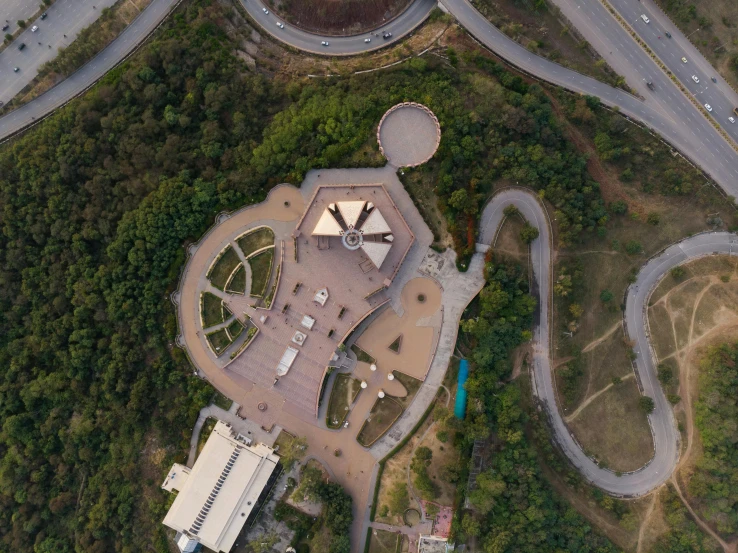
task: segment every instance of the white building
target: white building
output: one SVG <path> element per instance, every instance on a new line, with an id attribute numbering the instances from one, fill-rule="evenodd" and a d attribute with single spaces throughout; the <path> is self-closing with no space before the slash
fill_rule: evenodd
<path id="1" fill-rule="evenodd" d="M 177 464 L 173 466 L 162 486 L 165 490 L 178 493 L 163 522 L 167 526 L 177 531 L 176 542 L 182 553 L 192 553 L 202 545 L 215 552 L 229 552 L 245 524 L 250 523 L 258 513 L 280 471 L 276 470 L 280 459 L 272 449 L 262 443 L 251 447 L 250 441 L 235 433 L 228 424 L 218 421 L 192 469 Z"/>

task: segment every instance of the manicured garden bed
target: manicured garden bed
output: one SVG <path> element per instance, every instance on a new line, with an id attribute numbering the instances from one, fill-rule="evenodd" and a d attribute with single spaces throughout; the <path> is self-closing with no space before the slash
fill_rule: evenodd
<path id="1" fill-rule="evenodd" d="M 338 374 L 334 382 L 329 401 L 326 418 L 326 425 L 330 428 L 340 428 L 349 412 L 350 407 L 353 403 L 361 389 L 360 385 L 361 381 L 347 374 Z"/>
<path id="2" fill-rule="evenodd" d="M 229 244 L 224 250 L 218 260 L 213 266 L 207 276 L 215 287 L 221 290 L 225 290 L 227 284 L 233 272 L 240 265 L 240 258 L 232 247 Z"/>
<path id="3" fill-rule="evenodd" d="M 210 327 L 224 322 L 222 304 L 222 300 L 217 296 L 209 292 L 203 292 L 201 295 L 201 311 L 203 327 L 206 329 Z"/>
<path id="4" fill-rule="evenodd" d="M 207 339 L 212 350 L 218 356 L 222 354 L 231 342 L 225 329 L 221 329 L 206 335 Z"/>
<path id="5" fill-rule="evenodd" d="M 272 248 L 256 255 L 248 260 L 251 268 L 252 276 L 252 283 L 250 295 L 257 297 L 263 297 L 270 277 L 274 249 Z"/>
<path id="6" fill-rule="evenodd" d="M 274 233 L 269 227 L 262 227 L 238 239 L 237 244 L 242 251 L 244 256 L 247 257 L 260 249 L 274 244 Z"/>
<path id="7" fill-rule="evenodd" d="M 385 433 L 386 433 L 403 412 L 403 407 L 396 399 L 390 396 L 386 396 L 383 398 L 378 398 L 373 407 L 368 418 L 363 425 L 357 436 L 357 440 L 362 446 L 366 447 L 370 446 Z"/>
<path id="8" fill-rule="evenodd" d="M 246 278 L 246 273 L 245 269 L 241 263 L 238 268 L 232 275 L 229 281 L 226 286 L 225 291 L 230 293 L 245 294 Z"/>

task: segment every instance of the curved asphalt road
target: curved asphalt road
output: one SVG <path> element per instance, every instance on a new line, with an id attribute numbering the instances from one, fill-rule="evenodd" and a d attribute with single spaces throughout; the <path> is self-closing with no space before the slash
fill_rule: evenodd
<path id="1" fill-rule="evenodd" d="M 156 28 L 177 4 L 181 0 L 153 0 L 151 4 L 129 25 L 119 37 L 89 62 L 62 82 L 32 101 L 0 118 L 0 142 L 7 139 L 65 104 L 93 85 L 109 71 L 133 52 Z"/>
<path id="2" fill-rule="evenodd" d="M 644 395 L 654 398 L 655 410 L 649 417 L 654 439 L 655 455 L 649 464 L 635 472 L 617 476 L 614 472 L 598 467 L 583 451 L 573 439 L 560 414 L 557 404 L 550 360 L 549 301 L 551 290 L 551 245 L 549 220 L 537 198 L 531 191 L 511 187 L 500 192 L 491 199 L 482 213 L 480 239 L 483 244 L 492 244 L 496 233 L 504 217 L 503 208 L 514 204 L 531 224 L 540 230 L 539 238 L 533 241 L 530 248 L 534 282 L 534 293 L 539 297 L 539 309 L 536 316 L 533 338 L 533 370 L 534 392 L 547 410 L 556 441 L 573 464 L 590 482 L 612 494 L 620 496 L 639 496 L 647 493 L 667 480 L 675 468 L 679 455 L 679 436 L 672 410 L 657 379 L 655 357 L 650 348 L 646 309 L 651 292 L 664 276 L 674 267 L 696 258 L 715 253 L 738 255 L 738 236 L 725 232 L 698 234 L 671 246 L 649 261 L 641 270 L 635 283 L 628 289 L 625 318 L 628 335 L 634 340 L 637 357 L 635 361 L 636 374 L 642 385 Z"/>

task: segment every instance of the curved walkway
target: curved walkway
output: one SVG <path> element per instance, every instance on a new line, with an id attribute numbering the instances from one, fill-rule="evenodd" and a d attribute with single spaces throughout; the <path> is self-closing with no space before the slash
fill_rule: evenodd
<path id="1" fill-rule="evenodd" d="M 515 205 L 532 225 L 539 229 L 540 237 L 531 244 L 531 263 L 534 279 L 533 292 L 539 299 L 533 338 L 533 377 L 534 392 L 548 413 L 555 440 L 573 464 L 590 482 L 614 495 L 631 497 L 643 495 L 665 482 L 671 475 L 679 458 L 679 436 L 671 407 L 662 390 L 656 375 L 656 361 L 649 340 L 646 312 L 649 295 L 664 276 L 674 267 L 699 257 L 715 254 L 738 255 L 738 236 L 728 232 L 706 233 L 693 236 L 669 247 L 649 260 L 642 268 L 635 283 L 628 288 L 625 316 L 625 323 L 628 334 L 635 344 L 635 374 L 644 395 L 654 398 L 656 407 L 649 420 L 653 433 L 655 454 L 651 462 L 637 471 L 619 476 L 610 470 L 601 468 L 588 457 L 574 440 L 559 412 L 550 358 L 550 338 L 551 244 L 550 223 L 543 207 L 532 192 L 524 189 L 510 188 L 497 193 L 483 210 L 480 237 L 484 244 L 491 244 L 504 216 L 503 209 L 509 205 Z"/>

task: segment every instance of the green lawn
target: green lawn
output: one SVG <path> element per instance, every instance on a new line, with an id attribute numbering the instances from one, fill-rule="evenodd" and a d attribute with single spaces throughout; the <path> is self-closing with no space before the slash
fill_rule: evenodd
<path id="1" fill-rule="evenodd" d="M 222 354 L 231 342 L 227 334 L 225 329 L 221 329 L 206 335 L 208 340 L 208 341 L 213 352 L 218 356 Z"/>
<path id="2" fill-rule="evenodd" d="M 375 358 L 374 358 L 363 350 L 357 345 L 353 344 L 350 349 L 356 354 L 358 361 L 367 363 L 372 364 L 376 362 Z"/>
<path id="3" fill-rule="evenodd" d="M 244 329 L 243 324 L 237 319 L 235 319 L 228 325 L 227 330 L 231 337 L 231 340 L 235 340 L 241 334 Z"/>
<path id="4" fill-rule="evenodd" d="M 220 392 L 216 391 L 213 396 L 211 403 L 227 411 L 232 407 L 233 401 L 228 398 L 222 394 Z"/>
<path id="5" fill-rule="evenodd" d="M 246 279 L 246 275 L 245 270 L 242 264 L 241 264 L 232 276 L 226 286 L 225 291 L 231 293 L 245 294 Z"/>
<path id="6" fill-rule="evenodd" d="M 395 398 L 406 408 L 411 403 L 418 390 L 422 384 L 422 381 L 398 371 L 394 370 L 392 373 L 397 381 L 399 381 L 407 391 L 407 396 L 400 398 Z"/>
<path id="7" fill-rule="evenodd" d="M 227 284 L 230 277 L 233 272 L 240 264 L 240 259 L 234 249 L 229 244 L 218 260 L 209 272 L 208 277 L 213 285 L 220 290 L 225 290 Z"/>
<path id="8" fill-rule="evenodd" d="M 208 328 L 223 322 L 223 311 L 221 307 L 222 301 L 220 298 L 209 292 L 203 292 L 201 295 L 201 311 L 203 324 L 203 328 Z"/>
<path id="9" fill-rule="evenodd" d="M 390 396 L 386 396 L 383 398 L 378 398 L 373 407 L 367 420 L 362 427 L 356 439 L 363 447 L 368 447 L 372 444 L 385 433 L 386 433 L 403 412 L 403 407 L 396 399 Z"/>
<path id="10" fill-rule="evenodd" d="M 267 246 L 274 244 L 274 233 L 269 227 L 262 227 L 240 238 L 237 242 L 245 257 L 247 257 L 256 251 Z"/>
<path id="11" fill-rule="evenodd" d="M 347 374 L 337 374 L 331 393 L 327 410 L 326 421 L 327 426 L 331 428 L 340 428 L 349 412 L 350 405 L 353 403 L 360 390 L 360 380 L 353 377 Z"/>
<path id="12" fill-rule="evenodd" d="M 263 297 L 270 277 L 274 249 L 272 248 L 254 256 L 248 260 L 252 273 L 252 283 L 250 295 L 257 297 Z"/>

